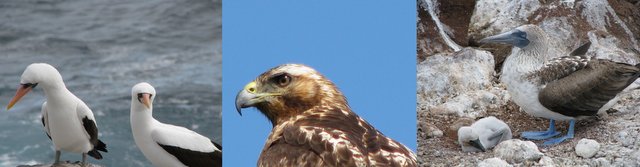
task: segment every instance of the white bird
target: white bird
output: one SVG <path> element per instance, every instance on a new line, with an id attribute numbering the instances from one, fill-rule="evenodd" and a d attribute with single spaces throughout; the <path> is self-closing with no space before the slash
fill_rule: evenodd
<path id="1" fill-rule="evenodd" d="M 574 132 L 575 118 L 585 116 L 594 116 L 609 109 L 617 100 L 616 96 L 640 76 L 640 64 L 633 65 L 613 62 L 609 60 L 595 59 L 584 55 L 588 50 L 590 43 L 585 44 L 568 55 L 553 52 L 548 36 L 542 29 L 535 25 L 523 25 L 511 31 L 485 38 L 480 41 L 486 43 L 505 43 L 515 46 L 503 65 L 501 80 L 505 83 L 513 101 L 527 113 L 533 116 L 550 119 L 550 125 L 548 131 L 532 132 L 523 132 L 521 137 L 536 140 L 549 139 L 542 144 L 549 145 L 560 143 L 565 140 L 573 138 Z M 548 139 L 560 134 L 555 128 L 555 120 L 570 120 L 568 134 L 559 138 Z M 563 57 L 546 60 L 554 54 L 559 54 Z"/>
<path id="2" fill-rule="evenodd" d="M 35 63 L 28 66 L 22 74 L 19 88 L 7 107 L 7 111 L 25 95 L 37 86 L 42 87 L 46 96 L 47 101 L 42 104 L 42 122 L 46 133 L 52 141 L 55 147 L 55 164 L 59 163 L 61 151 L 64 151 L 82 154 L 82 164 L 85 164 L 87 154 L 97 159 L 102 159 L 102 155 L 98 151 L 107 152 L 105 144 L 98 139 L 98 131 L 94 116 L 91 110 L 86 104 L 67 89 L 64 83 L 61 75 L 53 66 L 43 63 Z"/>
<path id="3" fill-rule="evenodd" d="M 131 93 L 131 115 L 130 120 L 133 136 L 136 144 L 145 156 L 154 166 L 163 167 L 168 167 L 189 166 L 193 167 L 200 166 L 222 166 L 222 146 L 199 134 L 186 128 L 162 123 L 152 117 L 153 102 L 156 96 L 156 91 L 150 84 L 143 82 L 133 86 Z"/>
<path id="4" fill-rule="evenodd" d="M 507 124 L 500 120 L 492 116 L 481 119 L 475 122 L 470 126 L 465 126 L 461 127 L 458 131 L 458 141 L 461 147 L 464 152 L 471 152 L 486 151 L 492 148 L 501 142 L 512 138 L 511 130 Z"/>

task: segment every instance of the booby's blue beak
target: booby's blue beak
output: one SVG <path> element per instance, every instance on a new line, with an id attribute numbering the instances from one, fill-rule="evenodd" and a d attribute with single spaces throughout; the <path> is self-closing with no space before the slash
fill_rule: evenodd
<path id="1" fill-rule="evenodd" d="M 526 47 L 530 42 L 527 38 L 527 33 L 523 31 L 516 29 L 500 34 L 484 38 L 478 42 L 483 43 L 499 43 L 508 44 L 521 48 Z"/>

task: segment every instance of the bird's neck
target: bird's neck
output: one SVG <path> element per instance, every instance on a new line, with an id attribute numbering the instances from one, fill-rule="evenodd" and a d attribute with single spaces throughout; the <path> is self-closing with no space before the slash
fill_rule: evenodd
<path id="1" fill-rule="evenodd" d="M 524 75 L 530 72 L 540 69 L 544 64 L 547 60 L 549 55 L 548 51 L 548 47 L 540 46 L 543 44 L 532 44 L 525 48 L 514 48 L 511 55 L 505 60 L 503 67 L 503 75 L 515 74 L 516 75 Z"/>
<path id="2" fill-rule="evenodd" d="M 47 97 L 47 100 L 50 101 L 57 99 L 64 99 L 60 97 L 65 97 L 71 95 L 72 93 L 65 87 L 64 83 L 60 82 L 61 83 L 43 83 L 39 85 L 41 85 L 46 97 Z"/>
<path id="3" fill-rule="evenodd" d="M 149 109 L 143 106 L 137 105 L 132 105 L 131 110 L 131 114 L 130 121 L 131 125 L 134 129 L 141 128 L 148 128 L 153 124 L 154 120 L 152 116 L 152 109 Z"/>

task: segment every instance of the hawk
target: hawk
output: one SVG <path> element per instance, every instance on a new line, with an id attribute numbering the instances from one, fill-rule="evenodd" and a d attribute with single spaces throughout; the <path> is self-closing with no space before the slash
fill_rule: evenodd
<path id="1" fill-rule="evenodd" d="M 307 66 L 298 64 L 284 64 L 271 69 L 257 77 L 254 81 L 249 83 L 236 95 L 236 108 L 241 116 L 241 108 L 255 107 L 270 120 L 273 126 L 272 130 L 265 144 L 258 161 L 258 166 L 417 166 L 415 154 L 402 144 L 386 136 L 371 125 L 351 110 L 346 99 L 333 83 L 315 70 Z"/>

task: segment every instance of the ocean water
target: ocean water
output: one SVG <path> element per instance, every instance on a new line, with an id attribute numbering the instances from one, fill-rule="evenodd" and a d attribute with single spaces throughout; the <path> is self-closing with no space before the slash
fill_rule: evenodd
<path id="1" fill-rule="evenodd" d="M 92 163 L 108 166 L 152 166 L 134 144 L 129 122 L 130 90 L 134 84 L 144 81 L 151 83 L 158 90 L 154 105 L 154 117 L 160 121 L 189 128 L 221 144 L 221 0 L 162 0 L 140 1 L 118 0 L 0 0 L 0 167 L 53 162 L 54 154 L 52 142 L 46 136 L 40 122 L 40 107 L 45 98 L 41 88 L 37 88 L 26 96 L 9 111 L 4 109 L 18 87 L 20 76 L 27 65 L 37 62 L 45 62 L 53 65 L 60 71 L 68 89 L 88 104 L 96 117 L 101 139 L 107 144 L 108 153 L 103 153 L 104 160 L 88 159 Z M 63 152 L 62 160 L 81 161 L 81 154 Z"/>

